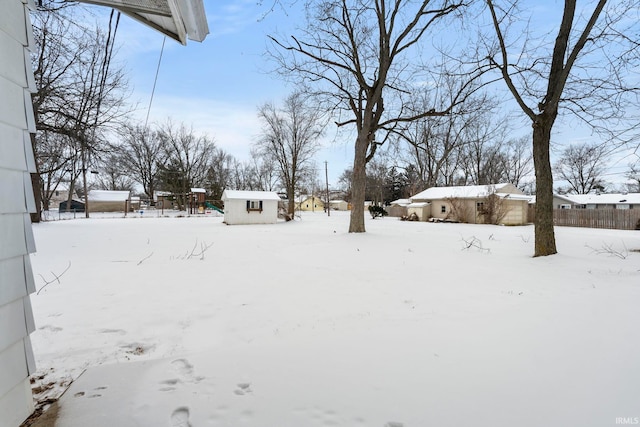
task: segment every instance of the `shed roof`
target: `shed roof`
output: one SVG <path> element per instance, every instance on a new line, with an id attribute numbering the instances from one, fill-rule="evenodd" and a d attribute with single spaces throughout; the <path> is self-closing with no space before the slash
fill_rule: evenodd
<path id="1" fill-rule="evenodd" d="M 276 192 L 260 191 L 233 190 L 232 190 L 224 190 L 222 196 L 222 200 L 242 199 L 245 200 L 281 200 Z"/>
<path id="2" fill-rule="evenodd" d="M 463 186 L 437 187 L 432 187 L 421 192 L 411 197 L 411 201 L 424 200 L 434 200 L 452 198 L 475 198 L 486 197 L 494 191 L 499 192 L 502 190 L 508 190 L 509 185 L 515 189 L 521 194 L 521 192 L 511 184 L 505 183 L 500 184 Z"/>
<path id="3" fill-rule="evenodd" d="M 119 191 L 97 190 L 90 190 L 88 194 L 88 199 L 91 201 L 125 201 L 129 199 L 130 193 L 129 191 Z"/>
<path id="4" fill-rule="evenodd" d="M 76 0 L 82 2 L 111 7 L 141 22 L 146 25 L 159 31 L 184 45 L 186 44 L 187 37 L 192 40 L 202 42 L 209 32 L 203 0 Z"/>

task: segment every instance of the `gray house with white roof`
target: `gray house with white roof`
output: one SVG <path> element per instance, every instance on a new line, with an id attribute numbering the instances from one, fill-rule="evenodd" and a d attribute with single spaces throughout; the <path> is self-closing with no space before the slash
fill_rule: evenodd
<path id="1" fill-rule="evenodd" d="M 554 195 L 554 208 L 593 209 L 640 209 L 640 193 L 618 193 L 602 194 L 597 193 L 593 194 L 576 194 Z M 556 200 L 561 202 L 555 203 Z"/>

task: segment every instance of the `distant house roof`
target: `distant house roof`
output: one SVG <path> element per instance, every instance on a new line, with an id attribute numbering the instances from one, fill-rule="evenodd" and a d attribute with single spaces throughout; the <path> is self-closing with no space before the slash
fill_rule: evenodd
<path id="1" fill-rule="evenodd" d="M 240 199 L 245 200 L 281 200 L 276 192 L 258 191 L 232 190 L 224 190 L 222 196 L 222 200 Z"/>
<path id="2" fill-rule="evenodd" d="M 119 191 L 97 190 L 90 190 L 88 194 L 88 199 L 91 201 L 110 201 L 108 202 L 117 201 L 125 201 L 129 199 L 130 193 L 129 191 Z"/>
<path id="3" fill-rule="evenodd" d="M 192 193 L 206 193 L 206 190 L 203 188 L 192 188 L 190 189 Z"/>
<path id="4" fill-rule="evenodd" d="M 390 205 L 405 206 L 409 205 L 411 202 L 411 200 L 409 199 L 398 199 L 391 202 L 390 201 Z"/>
<path id="5" fill-rule="evenodd" d="M 75 0 L 77 1 L 110 7 L 116 9 L 150 27 L 155 29 L 181 43 L 185 46 L 187 37 L 192 40 L 202 42 L 209 32 L 203 0 Z"/>
<path id="6" fill-rule="evenodd" d="M 506 191 L 512 194 L 521 194 L 523 193 L 511 184 L 505 183 L 499 184 L 463 186 L 437 187 L 432 187 L 417 194 L 411 197 L 411 201 L 424 200 L 435 200 L 451 198 L 479 198 L 488 196 L 492 192 L 499 192 L 502 190 L 513 190 L 511 191 Z"/>
<path id="7" fill-rule="evenodd" d="M 609 194 L 566 194 L 561 197 L 568 200 L 575 204 L 583 205 L 594 204 L 609 204 L 613 205 L 618 204 L 640 204 L 640 193 L 613 193 Z"/>

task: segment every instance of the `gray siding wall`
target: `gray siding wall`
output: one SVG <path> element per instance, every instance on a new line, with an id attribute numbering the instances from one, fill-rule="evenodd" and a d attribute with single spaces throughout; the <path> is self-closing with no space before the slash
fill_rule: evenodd
<path id="1" fill-rule="evenodd" d="M 36 290 L 29 255 L 36 251 L 29 213 L 36 211 L 29 173 L 36 171 L 30 140 L 30 133 L 35 131 L 31 94 L 35 87 L 28 49 L 34 45 L 29 14 L 30 3 L 26 0 L 3 0 L 0 18 L 0 107 L 0 424 L 9 427 L 18 426 L 34 411 L 29 375 L 35 371 L 35 363 L 29 336 L 35 329 L 29 294 Z"/>

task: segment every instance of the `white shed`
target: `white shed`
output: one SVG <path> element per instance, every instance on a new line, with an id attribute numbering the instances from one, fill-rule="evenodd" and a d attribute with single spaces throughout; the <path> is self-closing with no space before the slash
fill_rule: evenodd
<path id="1" fill-rule="evenodd" d="M 222 197 L 224 204 L 224 222 L 229 225 L 244 224 L 272 224 L 277 222 L 278 210 L 278 203 L 281 199 L 276 192 L 257 191 L 224 190 Z"/>

